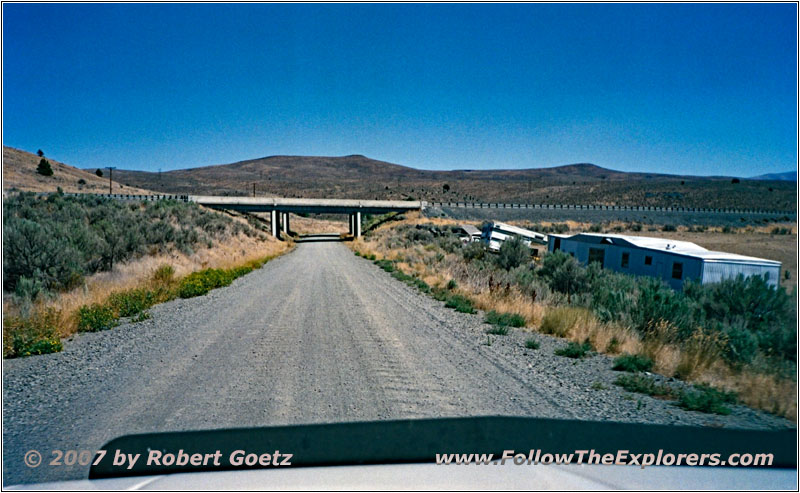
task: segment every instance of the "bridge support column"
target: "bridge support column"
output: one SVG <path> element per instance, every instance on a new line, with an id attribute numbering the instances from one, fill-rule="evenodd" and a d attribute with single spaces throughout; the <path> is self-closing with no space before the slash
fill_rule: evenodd
<path id="1" fill-rule="evenodd" d="M 281 214 L 281 231 L 287 235 L 288 235 L 290 230 L 289 221 L 289 214 L 288 212 L 284 212 L 282 213 Z"/>
<path id="2" fill-rule="evenodd" d="M 354 234 L 354 214 L 349 214 L 348 217 L 348 235 L 353 236 Z"/>
<path id="3" fill-rule="evenodd" d="M 357 238 L 361 236 L 361 212 L 356 212 L 353 216 L 354 230 L 353 235 L 356 239 Z"/>
<path id="4" fill-rule="evenodd" d="M 278 211 L 274 210 L 270 210 L 270 215 L 271 233 L 273 237 L 279 237 Z"/>

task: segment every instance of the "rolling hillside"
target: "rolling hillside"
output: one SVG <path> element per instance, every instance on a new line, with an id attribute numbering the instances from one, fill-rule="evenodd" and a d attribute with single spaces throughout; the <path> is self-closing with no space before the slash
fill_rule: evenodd
<path id="1" fill-rule="evenodd" d="M 787 171 L 789 172 L 777 173 L 771 173 L 755 176 L 750 179 L 763 180 L 773 180 L 792 181 L 797 182 L 797 171 Z"/>
<path id="2" fill-rule="evenodd" d="M 661 174 L 620 172 L 585 163 L 547 168 L 508 170 L 467 170 L 437 171 L 421 170 L 368 158 L 359 154 L 339 157 L 274 156 L 226 164 L 157 173 L 118 170 L 119 179 L 124 183 L 160 192 L 173 193 L 235 195 L 252 195 L 254 186 L 257 196 L 314 197 L 381 199 L 409 199 L 435 201 L 488 201 L 534 203 L 586 203 L 628 205 L 758 208 L 770 210 L 794 210 L 796 199 L 795 184 L 787 181 L 741 180 L 736 184 L 730 177 L 698 177 Z"/>
<path id="3" fill-rule="evenodd" d="M 106 174 L 102 177 L 98 177 L 95 173 L 64 164 L 45 155 L 54 172 L 52 176 L 44 176 L 36 172 L 41 158 L 35 154 L 3 145 L 3 164 L 2 168 L 3 192 L 14 190 L 40 192 L 55 192 L 59 187 L 65 192 L 74 193 L 78 192 L 89 193 L 109 193 L 108 170 L 103 170 Z M 123 185 L 114 180 L 113 185 L 113 193 L 148 194 L 152 193 L 140 188 Z"/>

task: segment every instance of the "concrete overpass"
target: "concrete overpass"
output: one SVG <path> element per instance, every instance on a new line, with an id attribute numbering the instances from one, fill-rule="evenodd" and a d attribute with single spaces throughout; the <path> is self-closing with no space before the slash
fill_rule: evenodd
<path id="1" fill-rule="evenodd" d="M 270 214 L 273 236 L 278 236 L 280 231 L 289 233 L 289 213 L 314 213 L 349 214 L 349 234 L 355 237 L 361 237 L 362 214 L 383 214 L 391 212 L 404 212 L 423 209 L 427 203 L 418 201 L 401 201 L 338 199 L 277 198 L 239 197 L 209 196 L 193 196 L 189 195 L 188 200 L 210 208 L 234 210 L 240 212 L 265 212 Z"/>

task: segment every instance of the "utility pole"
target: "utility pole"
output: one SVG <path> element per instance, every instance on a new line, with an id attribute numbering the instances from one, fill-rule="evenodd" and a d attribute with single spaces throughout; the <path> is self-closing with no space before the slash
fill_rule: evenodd
<path id="1" fill-rule="evenodd" d="M 111 194 L 113 193 L 112 188 L 112 179 L 113 169 L 116 169 L 116 167 L 112 167 L 110 166 L 106 168 L 109 170 L 109 194 Z"/>

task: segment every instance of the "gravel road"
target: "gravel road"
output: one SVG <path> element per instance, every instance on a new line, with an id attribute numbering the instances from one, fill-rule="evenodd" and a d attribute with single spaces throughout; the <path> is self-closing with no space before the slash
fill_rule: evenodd
<path id="1" fill-rule="evenodd" d="M 532 335 L 518 328 L 488 345 L 482 315 L 459 314 L 394 279 L 338 242 L 300 243 L 294 252 L 271 261 L 261 269 L 203 297 L 169 302 L 152 308 L 150 320 L 99 333 L 81 334 L 66 342 L 62 353 L 4 361 L 3 392 L 3 484 L 87 477 L 87 466 L 49 466 L 50 450 L 95 450 L 114 437 L 129 433 L 304 423 L 493 414 L 755 428 L 794 427 L 786 420 L 738 406 L 729 417 L 683 411 L 669 402 L 626 393 L 614 386 L 610 359 L 601 355 L 578 361 L 552 355 L 564 341 L 536 334 L 541 349 L 526 350 L 522 342 Z M 38 468 L 28 469 L 21 459 L 31 448 L 42 452 L 46 460 Z"/>

